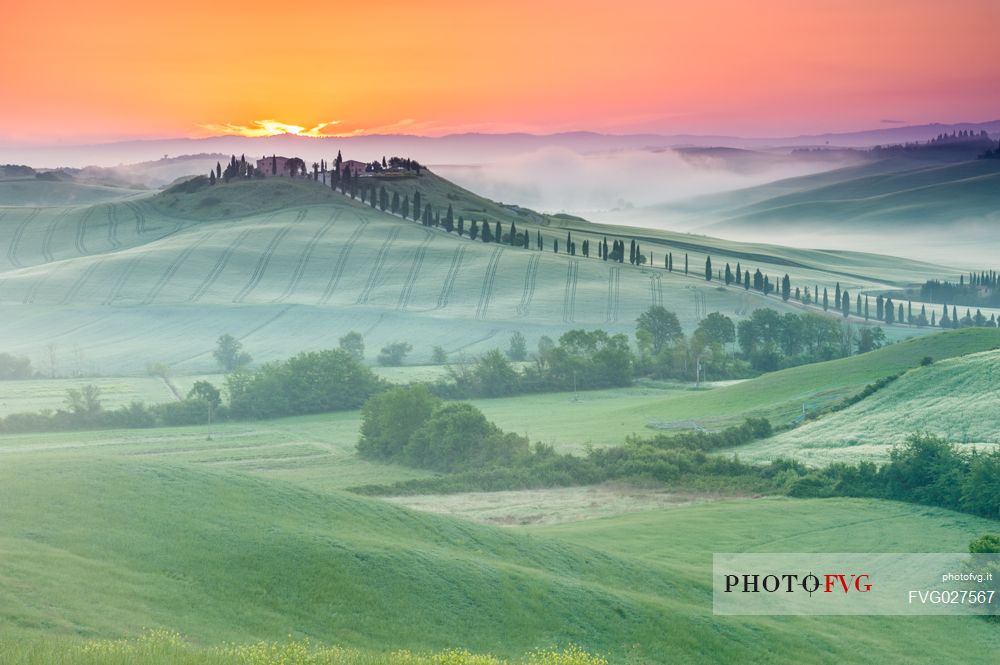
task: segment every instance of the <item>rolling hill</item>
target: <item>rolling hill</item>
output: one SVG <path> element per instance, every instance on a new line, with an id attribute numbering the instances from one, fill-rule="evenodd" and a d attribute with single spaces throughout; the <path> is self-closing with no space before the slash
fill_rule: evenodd
<path id="1" fill-rule="evenodd" d="M 1000 412 L 996 409 L 998 398 L 997 380 L 1000 375 L 1000 351 L 992 350 L 940 361 L 925 367 L 912 368 L 891 384 L 844 410 L 828 415 L 767 440 L 754 443 L 740 450 L 740 454 L 748 459 L 767 459 L 792 456 L 812 465 L 858 458 L 885 460 L 892 445 L 902 444 L 915 430 L 929 432 L 957 444 L 988 450 L 1000 445 Z"/>
<path id="2" fill-rule="evenodd" d="M 787 271 L 796 284 L 871 290 L 952 274 L 947 268 L 871 254 L 803 251 L 593 224 L 568 216 L 547 216 L 485 200 L 428 172 L 415 180 L 387 182 L 405 194 L 418 187 L 440 211 L 451 203 L 456 216 L 517 226 L 543 236 L 545 251 L 472 241 L 384 213 L 309 180 L 273 179 L 225 184 L 192 192 L 173 191 L 84 206 L 0 206 L 0 240 L 8 250 L 0 258 L 0 349 L 32 357 L 36 367 L 55 375 L 138 374 L 150 363 L 167 363 L 180 373 L 211 372 L 213 340 L 227 331 L 241 339 L 259 361 L 284 357 L 302 350 L 333 347 L 338 337 L 353 329 L 363 333 L 372 351 L 392 341 L 410 341 L 417 361 L 426 360 L 435 345 L 453 354 L 474 353 L 505 344 L 512 331 L 521 330 L 532 344 L 542 335 L 556 336 L 573 327 L 598 327 L 631 334 L 636 316 L 654 303 L 676 311 L 688 332 L 710 310 L 740 316 L 761 305 L 788 310 L 795 304 L 703 280 L 704 257 L 760 268 L 776 279 Z M 576 239 L 637 238 L 655 267 L 635 267 L 551 252 L 553 240 L 564 242 L 568 232 Z M 887 331 L 893 339 L 927 332 L 901 325 Z M 662 269 L 666 252 L 674 252 L 674 273 Z M 691 275 L 683 275 L 683 254 L 689 254 Z M 68 183 L 40 183 L 56 188 Z"/>
<path id="3" fill-rule="evenodd" d="M 773 653 L 795 654 L 796 663 L 891 662 L 935 663 L 959 649 L 970 658 L 987 659 L 1000 645 L 997 634 L 987 622 L 938 617 L 915 620 L 873 617 L 712 617 L 710 585 L 711 551 L 826 551 L 834 541 L 838 548 L 892 551 L 958 550 L 993 523 L 944 511 L 877 501 L 760 499 L 717 503 L 526 530 L 503 530 L 411 511 L 336 492 L 321 492 L 235 473 L 132 458 L 70 457 L 51 451 L 6 455 L 0 471 L 0 545 L 6 553 L 0 563 L 0 622 L 5 628 L 5 642 L 129 636 L 148 626 L 176 630 L 202 645 L 294 637 L 374 650 L 463 648 L 506 656 L 570 641 L 619 661 L 628 658 L 650 663 L 772 662 Z"/>

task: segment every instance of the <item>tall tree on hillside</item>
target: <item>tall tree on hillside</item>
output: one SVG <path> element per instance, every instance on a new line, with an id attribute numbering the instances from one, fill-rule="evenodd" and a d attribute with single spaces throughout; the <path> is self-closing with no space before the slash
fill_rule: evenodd
<path id="1" fill-rule="evenodd" d="M 738 261 L 736 268 L 735 275 L 735 281 L 737 284 L 741 284 L 743 280 L 742 281 L 742 276 L 741 265 Z"/>
<path id="2" fill-rule="evenodd" d="M 216 183 L 216 177 L 215 172 L 214 170 L 210 170 L 209 180 L 209 184 L 211 185 L 215 185 Z"/>
<path id="3" fill-rule="evenodd" d="M 943 307 L 942 314 L 939 323 L 940 327 L 945 328 L 951 327 L 950 319 L 948 315 L 948 308 L 946 304 Z"/>
<path id="4" fill-rule="evenodd" d="M 398 215 L 400 207 L 400 198 L 398 192 L 393 192 L 391 203 L 391 212 Z"/>
<path id="5" fill-rule="evenodd" d="M 712 267 L 711 260 L 710 256 L 707 256 L 705 266 L 705 277 L 706 281 L 711 281 L 713 276 L 712 273 Z"/>
<path id="6" fill-rule="evenodd" d="M 750 288 L 750 274 L 748 270 L 744 272 L 744 288 L 747 292 Z"/>
<path id="7" fill-rule="evenodd" d="M 838 281 L 835 288 L 835 296 L 834 303 L 839 306 L 841 299 L 841 289 Z"/>
<path id="8" fill-rule="evenodd" d="M 895 321 L 895 308 L 893 302 L 891 298 L 887 298 L 884 304 L 884 319 L 887 324 L 893 324 Z"/>
<path id="9" fill-rule="evenodd" d="M 957 307 L 953 305 L 952 310 L 951 327 L 955 328 L 959 327 L 959 320 L 957 314 Z"/>
<path id="10" fill-rule="evenodd" d="M 216 167 L 215 171 L 216 179 L 221 179 L 222 174 L 221 163 L 217 161 Z"/>
<path id="11" fill-rule="evenodd" d="M 791 287 L 790 278 L 787 272 L 782 279 L 781 284 L 781 294 L 783 301 L 788 301 L 790 297 L 791 291 Z M 727 267 L 728 270 L 728 264 Z"/>
<path id="12" fill-rule="evenodd" d="M 514 247 L 517 243 L 518 236 L 515 222 L 512 221 L 510 225 L 509 232 L 509 244 Z"/>
<path id="13" fill-rule="evenodd" d="M 733 279 L 733 274 L 730 267 L 728 261 L 725 265 L 724 282 L 728 286 L 732 283 Z"/>
<path id="14" fill-rule="evenodd" d="M 476 240 L 479 234 L 479 227 L 477 222 L 474 218 L 471 223 L 469 235 L 471 240 Z"/>
<path id="15" fill-rule="evenodd" d="M 540 230 L 536 230 L 536 247 L 540 252 L 543 248 L 543 241 L 540 232 Z"/>
<path id="16" fill-rule="evenodd" d="M 403 218 L 406 219 L 409 217 L 410 209 L 410 203 L 409 196 L 405 195 L 401 204 L 400 213 Z"/>
<path id="17" fill-rule="evenodd" d="M 495 222 L 495 227 L 494 231 L 495 239 L 494 237 L 495 242 L 500 243 L 502 242 L 502 228 L 499 220 Z"/>
<path id="18" fill-rule="evenodd" d="M 823 292 L 823 298 L 822 305 L 824 311 L 828 311 L 829 305 L 828 289 L 825 286 Z"/>
<path id="19" fill-rule="evenodd" d="M 558 254 L 559 250 L 559 243 L 558 239 L 553 239 L 553 252 L 557 254 Z"/>
<path id="20" fill-rule="evenodd" d="M 876 319 L 880 320 L 884 320 L 885 316 L 884 309 L 884 299 L 880 294 L 876 299 Z"/>
<path id="21" fill-rule="evenodd" d="M 856 299 L 856 315 L 860 317 L 862 314 L 862 300 L 860 292 Z"/>
<path id="22" fill-rule="evenodd" d="M 487 243 L 493 242 L 493 235 L 490 226 L 488 222 L 484 220 L 482 228 L 481 237 L 482 242 Z"/>
<path id="23" fill-rule="evenodd" d="M 687 253 L 685 253 L 684 270 L 684 274 L 688 276 L 689 270 L 689 258 Z"/>
<path id="24" fill-rule="evenodd" d="M 870 317 L 870 307 L 869 298 L 866 294 L 864 302 L 864 319 L 867 321 Z"/>
<path id="25" fill-rule="evenodd" d="M 898 306 L 897 321 L 901 323 L 905 323 L 904 314 L 904 308 L 901 302 Z"/>
<path id="26" fill-rule="evenodd" d="M 414 221 L 417 221 L 417 219 L 421 213 L 422 207 L 421 195 L 419 190 L 415 190 L 413 201 Z"/>
<path id="27" fill-rule="evenodd" d="M 848 291 L 844 290 L 841 296 L 841 308 L 843 317 L 845 318 L 849 317 L 850 313 L 850 299 Z"/>

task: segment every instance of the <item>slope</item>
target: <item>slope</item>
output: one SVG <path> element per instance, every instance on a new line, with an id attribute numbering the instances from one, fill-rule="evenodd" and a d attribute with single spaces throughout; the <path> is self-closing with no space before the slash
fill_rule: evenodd
<path id="1" fill-rule="evenodd" d="M 311 180 L 282 178 L 234 183 L 86 207 L 0 207 L 0 239 L 8 248 L 0 258 L 0 314 L 7 323 L 0 331 L 0 349 L 25 355 L 53 375 L 141 373 L 149 363 L 165 362 L 181 373 L 211 371 L 213 341 L 224 332 L 239 337 L 259 361 L 279 358 L 306 349 L 327 348 L 350 329 L 363 333 L 371 350 L 395 341 L 410 341 L 416 361 L 428 359 L 435 345 L 453 354 L 474 353 L 505 344 L 512 331 L 521 330 L 532 344 L 544 334 L 554 338 L 573 327 L 598 327 L 631 334 L 636 316 L 654 303 L 675 311 L 688 331 L 710 310 L 741 316 L 762 305 L 788 311 L 802 306 L 704 280 L 702 268 L 706 257 L 760 268 L 774 279 L 788 271 L 794 283 L 832 288 L 837 283 L 854 293 L 949 273 L 940 267 L 872 255 L 803 251 L 668 234 L 643 233 L 558 217 L 540 219 L 487 202 L 427 172 L 417 181 L 396 182 L 393 186 L 425 190 L 430 201 L 452 202 L 456 214 L 502 216 L 543 237 L 544 251 L 469 240 L 374 209 Z M 648 266 L 621 265 L 564 253 L 567 233 L 577 241 L 636 237 L 653 262 Z M 899 325 L 887 331 L 892 338 L 923 334 L 924 330 Z M 674 253 L 674 272 L 663 269 L 666 252 Z M 561 253 L 549 251 L 555 239 L 561 241 Z M 685 254 L 690 262 L 690 275 L 682 274 Z"/>
<path id="2" fill-rule="evenodd" d="M 793 653 L 802 664 L 854 660 L 864 656 L 888 662 L 905 652 L 909 662 L 938 662 L 954 649 L 983 660 L 1000 645 L 987 623 L 974 621 L 870 619 L 712 618 L 708 582 L 712 549 L 823 549 L 830 546 L 898 549 L 959 548 L 991 524 L 951 513 L 871 501 L 738 502 L 632 516 L 531 533 L 500 530 L 413 512 L 337 493 L 319 494 L 274 482 L 139 461 L 62 461 L 50 456 L 13 458 L 0 469 L 0 542 L 6 554 L 0 564 L 0 618 L 7 636 L 33 639 L 72 635 L 101 637 L 137 634 L 143 625 L 177 629 L 203 644 L 296 636 L 378 650 L 460 647 L 512 656 L 538 646 L 571 641 L 621 660 L 627 652 L 648 662 L 715 663 L 721 657 L 747 663 L 769 662 L 769 653 L 760 649 L 762 636 L 775 653 Z M 851 640 L 838 639 L 839 630 L 855 635 Z"/>
<path id="3" fill-rule="evenodd" d="M 913 431 L 925 431 L 962 445 L 988 449 L 1000 444 L 1000 398 L 997 381 L 1000 376 L 1000 351 L 988 351 L 933 363 L 929 366 L 911 369 L 898 380 L 852 406 L 772 438 L 741 449 L 740 454 L 750 459 L 767 459 L 779 456 L 792 456 L 811 464 L 866 458 L 885 460 L 892 445 L 902 444 Z"/>

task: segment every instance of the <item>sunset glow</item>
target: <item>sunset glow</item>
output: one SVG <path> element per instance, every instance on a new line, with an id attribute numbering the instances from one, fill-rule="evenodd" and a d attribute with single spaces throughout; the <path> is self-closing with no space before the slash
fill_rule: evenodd
<path id="1" fill-rule="evenodd" d="M 925 0 L 841 0 L 740 2 L 736 0 L 668 1 L 485 1 L 433 0 L 429 2 L 325 3 L 289 12 L 258 0 L 208 3 L 183 0 L 156 7 L 117 0 L 82 3 L 59 0 L 49 3 L 13 3 L 5 8 L 0 34 L 5 45 L 0 60 L 4 102 L 0 109 L 0 140 L 45 142 L 223 134 L 263 136 L 286 132 L 308 136 L 404 132 L 431 135 L 466 131 L 724 133 L 762 136 L 849 130 L 907 123 L 987 120 L 1000 108 L 1000 48 L 994 34 L 1000 22 L 1000 4 L 992 0 L 956 0 L 947 6 Z"/>

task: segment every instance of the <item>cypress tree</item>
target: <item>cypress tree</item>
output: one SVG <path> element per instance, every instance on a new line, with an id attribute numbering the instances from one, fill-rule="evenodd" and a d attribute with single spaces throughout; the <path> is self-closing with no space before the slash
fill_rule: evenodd
<path id="1" fill-rule="evenodd" d="M 707 256 L 705 266 L 705 277 L 706 281 L 711 281 L 713 276 L 712 273 L 712 266 L 710 256 Z"/>
<path id="2" fill-rule="evenodd" d="M 824 311 L 828 311 L 829 306 L 828 291 L 826 287 L 824 287 L 823 294 L 823 307 Z"/>
<path id="3" fill-rule="evenodd" d="M 728 286 L 732 283 L 733 279 L 733 274 L 731 270 L 728 261 L 725 266 L 725 273 L 724 280 L 726 285 Z"/>
<path id="4" fill-rule="evenodd" d="M 885 319 L 884 306 L 884 299 L 880 294 L 876 299 L 876 319 L 881 321 Z"/>
<path id="5" fill-rule="evenodd" d="M 540 230 L 536 230 L 536 242 L 537 248 L 540 252 L 543 248 L 543 241 L 540 232 Z"/>
<path id="6" fill-rule="evenodd" d="M 781 284 L 781 293 L 783 301 L 788 301 L 790 297 L 791 293 L 791 287 L 789 275 L 786 273 L 783 278 Z"/>
<path id="7" fill-rule="evenodd" d="M 748 291 L 750 287 L 750 275 L 749 271 L 744 271 L 744 287 L 745 291 Z"/>
<path id="8" fill-rule="evenodd" d="M 835 297 L 834 302 L 839 305 L 841 301 L 841 290 L 839 282 L 837 282 L 835 288 Z"/>
<path id="9" fill-rule="evenodd" d="M 498 220 L 495 224 L 495 236 L 494 240 L 498 243 L 502 242 L 502 230 L 501 225 Z"/>
<path id="10" fill-rule="evenodd" d="M 471 223 L 469 236 L 472 240 L 476 240 L 479 234 L 479 229 L 477 221 L 474 218 Z"/>
<path id="11" fill-rule="evenodd" d="M 841 300 L 841 304 L 842 314 L 844 318 L 848 317 L 850 313 L 850 300 L 848 292 L 845 289 L 842 294 Z"/>
<path id="12" fill-rule="evenodd" d="M 902 302 L 898 306 L 897 321 L 901 323 L 907 322 L 904 318 L 904 308 Z"/>
<path id="13" fill-rule="evenodd" d="M 483 243 L 488 243 L 493 241 L 493 239 L 489 223 L 484 220 L 482 229 L 482 233 L 481 238 Z"/>
<path id="14" fill-rule="evenodd" d="M 517 234 L 516 225 L 512 220 L 510 227 L 509 233 L 510 235 L 509 240 L 509 244 L 514 247 L 517 243 Z"/>
<path id="15" fill-rule="evenodd" d="M 416 222 L 418 217 L 421 214 L 422 206 L 420 190 L 416 190 L 413 199 L 413 218 Z"/>
<path id="16" fill-rule="evenodd" d="M 558 239 L 553 239 L 553 252 L 557 254 L 558 254 L 559 250 L 559 243 Z"/>
<path id="17" fill-rule="evenodd" d="M 459 216 L 458 221 L 458 226 L 457 224 L 458 232 L 459 236 L 463 236 L 465 231 L 465 227 L 464 220 L 463 216 Z"/>
<path id="18" fill-rule="evenodd" d="M 870 316 L 869 301 L 869 297 L 865 295 L 864 308 L 864 317 L 866 321 L 869 320 Z"/>
<path id="19" fill-rule="evenodd" d="M 861 294 L 859 293 L 856 300 L 856 312 L 857 316 L 861 316 L 862 314 L 862 307 Z"/>
<path id="20" fill-rule="evenodd" d="M 688 268 L 689 264 L 688 255 L 686 252 L 685 254 L 684 274 L 687 275 L 688 273 Z"/>
<path id="21" fill-rule="evenodd" d="M 735 275 L 735 282 L 738 284 L 742 283 L 741 265 L 738 261 L 736 268 Z"/>
<path id="22" fill-rule="evenodd" d="M 391 209 L 392 213 L 397 214 L 399 213 L 400 203 L 400 198 L 398 192 L 394 192 L 392 198 L 391 205 Z"/>
<path id="23" fill-rule="evenodd" d="M 216 175 L 214 170 L 210 170 L 209 182 L 211 186 L 216 184 Z"/>

